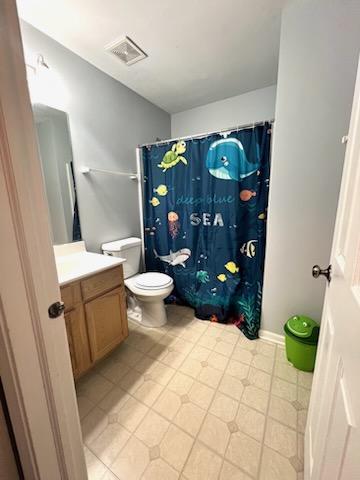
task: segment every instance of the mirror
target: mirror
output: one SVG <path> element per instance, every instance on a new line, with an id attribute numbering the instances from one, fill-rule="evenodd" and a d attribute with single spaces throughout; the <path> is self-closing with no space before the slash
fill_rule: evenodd
<path id="1" fill-rule="evenodd" d="M 52 230 L 53 244 L 62 244 L 81 240 L 81 231 L 76 192 L 76 188 L 73 164 L 72 149 L 67 113 L 42 104 L 34 104 L 33 109 L 41 161 Z"/>

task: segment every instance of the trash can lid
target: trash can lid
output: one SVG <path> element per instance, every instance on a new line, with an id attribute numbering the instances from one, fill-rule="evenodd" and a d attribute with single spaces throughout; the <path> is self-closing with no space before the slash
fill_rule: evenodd
<path id="1" fill-rule="evenodd" d="M 313 335 L 313 331 L 315 327 L 319 327 L 318 323 L 312 319 L 308 317 L 300 315 L 295 315 L 288 320 L 286 324 L 288 330 L 295 336 L 301 338 L 308 338 Z"/>

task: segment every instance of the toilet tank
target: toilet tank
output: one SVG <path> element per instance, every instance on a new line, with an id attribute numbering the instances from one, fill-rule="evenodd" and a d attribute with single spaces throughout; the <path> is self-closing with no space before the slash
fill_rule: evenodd
<path id="1" fill-rule="evenodd" d="M 128 278 L 140 272 L 141 256 L 141 238 L 131 237 L 103 244 L 102 247 L 103 254 L 118 257 L 125 258 L 126 262 L 123 264 L 124 278 Z"/>

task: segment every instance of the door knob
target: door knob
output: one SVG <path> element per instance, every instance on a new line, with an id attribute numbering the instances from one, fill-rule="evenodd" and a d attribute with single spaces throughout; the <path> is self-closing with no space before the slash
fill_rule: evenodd
<path id="1" fill-rule="evenodd" d="M 332 281 L 331 280 L 331 265 L 330 265 L 325 269 L 321 269 L 319 265 L 315 265 L 312 269 L 312 276 L 315 278 L 317 278 L 322 275 L 326 277 L 328 282 Z"/>
<path id="2" fill-rule="evenodd" d="M 60 301 L 57 301 L 49 306 L 48 310 L 48 314 L 50 318 L 56 318 L 60 316 L 64 311 L 65 310 L 65 306 L 64 302 Z"/>

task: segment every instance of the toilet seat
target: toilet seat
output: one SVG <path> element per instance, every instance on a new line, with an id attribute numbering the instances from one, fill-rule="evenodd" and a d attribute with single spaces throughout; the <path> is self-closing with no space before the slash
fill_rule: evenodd
<path id="1" fill-rule="evenodd" d="M 156 272 L 147 272 L 136 276 L 134 284 L 136 287 L 142 290 L 157 290 L 162 289 L 167 287 L 173 283 L 173 279 L 167 275 L 162 273 Z"/>

